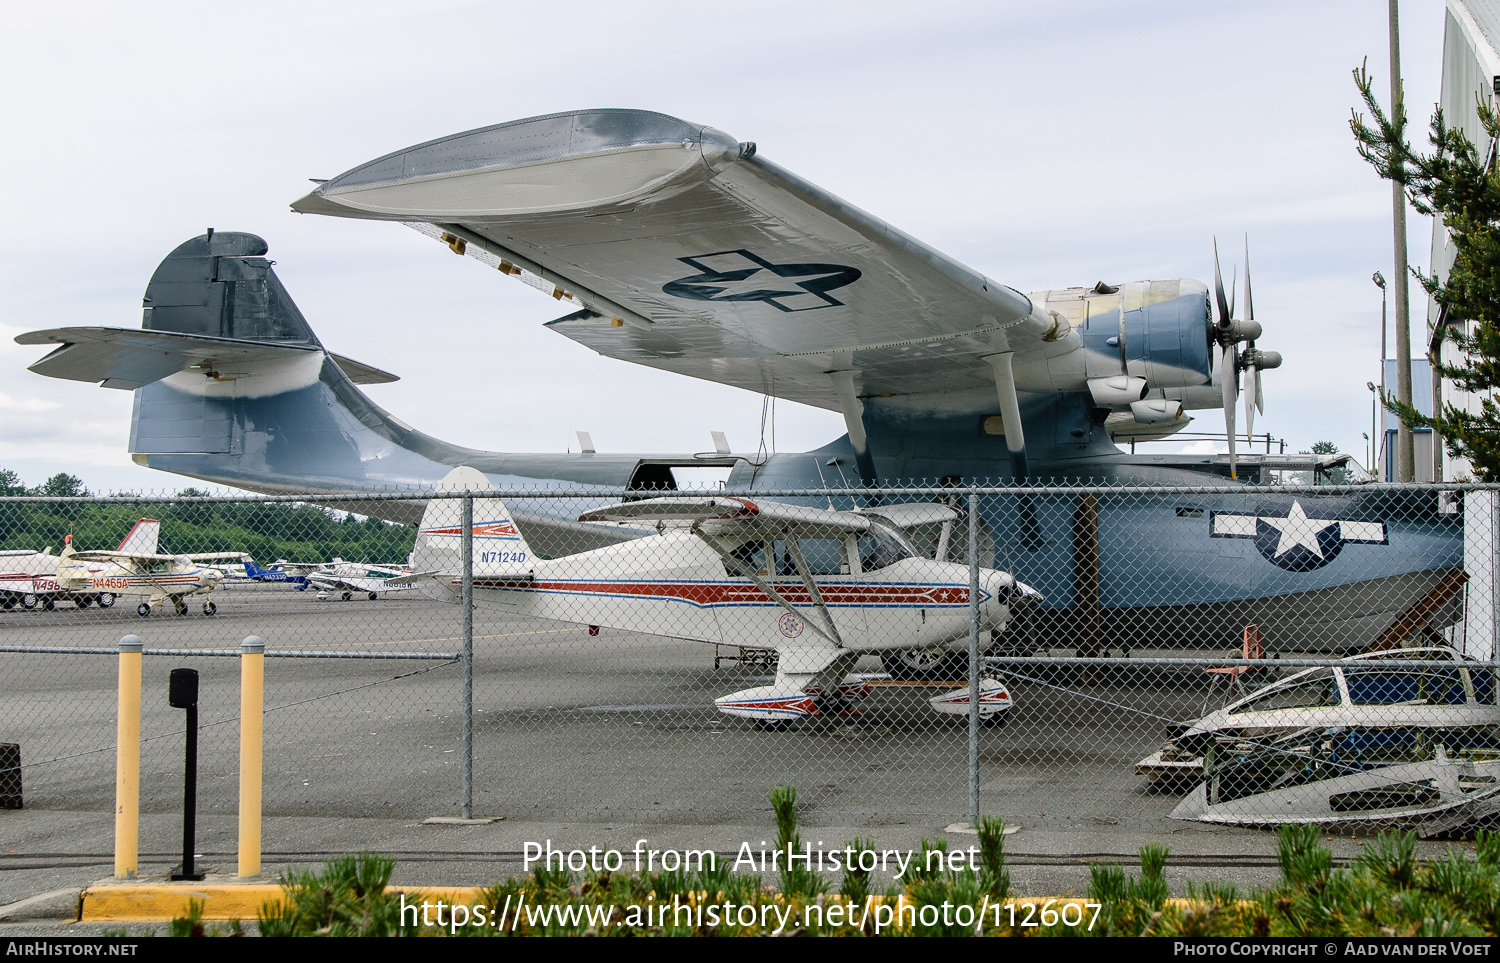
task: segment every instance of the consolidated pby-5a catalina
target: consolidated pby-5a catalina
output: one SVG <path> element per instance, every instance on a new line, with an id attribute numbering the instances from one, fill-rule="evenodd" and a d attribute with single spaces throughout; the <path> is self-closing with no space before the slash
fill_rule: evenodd
<path id="1" fill-rule="evenodd" d="M 1229 645 L 1253 621 L 1276 649 L 1359 649 L 1386 635 L 1452 623 L 1462 558 L 1461 517 L 1441 512 L 1436 494 L 1235 495 L 1235 469 L 1328 468 L 1332 458 L 1126 454 L 1116 440 L 1168 436 L 1189 424 L 1189 410 L 1223 408 L 1232 445 L 1240 395 L 1247 428 L 1262 400 L 1261 372 L 1279 362 L 1260 348 L 1247 270 L 1242 318 L 1221 285 L 1181 279 L 1092 284 L 1024 294 L 975 271 L 771 162 L 756 147 L 712 128 L 644 110 L 587 110 L 530 118 L 441 138 L 372 160 L 324 182 L 292 206 L 297 212 L 401 222 L 501 274 L 522 280 L 575 307 L 548 327 L 604 355 L 841 412 L 848 434 L 815 451 L 751 457 L 730 454 L 512 454 L 478 451 L 440 442 L 380 408 L 359 389 L 396 376 L 325 350 L 275 275 L 261 237 L 214 231 L 183 243 L 161 263 L 146 290 L 142 328 L 64 328 L 21 335 L 19 342 L 62 345 L 30 370 L 136 392 L 130 447 L 138 463 L 212 482 L 273 493 L 432 487 L 455 466 L 472 466 L 499 488 L 569 485 L 599 491 L 674 489 L 673 466 L 729 466 L 726 491 L 740 493 L 903 483 L 1016 485 L 1015 492 L 986 498 L 981 536 L 987 563 L 1012 572 L 1047 599 L 1036 611 L 1051 644 Z M 539 554 L 554 556 L 601 546 L 633 534 L 540 511 L 514 516 Z M 1028 484 L 1050 479 L 1207 486 L 1224 494 L 1143 494 L 1126 499 L 1028 492 Z M 372 502 L 361 510 L 413 524 L 422 516 L 422 498 L 405 503 Z"/>

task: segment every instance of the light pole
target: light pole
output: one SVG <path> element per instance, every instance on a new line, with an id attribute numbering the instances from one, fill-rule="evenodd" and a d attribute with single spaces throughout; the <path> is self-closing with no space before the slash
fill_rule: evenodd
<path id="1" fill-rule="evenodd" d="M 1386 370 L 1385 366 L 1387 358 L 1387 281 L 1379 270 L 1372 275 L 1372 280 L 1382 292 L 1382 313 L 1381 354 L 1379 382 L 1379 394 L 1382 399 L 1386 392 Z M 1376 405 L 1372 399 L 1372 440 L 1377 437 L 1384 437 L 1377 433 L 1376 424 Z M 1366 383 L 1371 391 L 1375 391 L 1374 384 Z M 1393 480 L 1388 478 L 1384 481 Z"/>
<path id="2" fill-rule="evenodd" d="M 1379 477 L 1375 467 L 1375 440 L 1379 435 L 1376 428 L 1376 421 L 1378 406 L 1377 386 L 1372 382 L 1367 382 L 1367 388 L 1372 394 L 1372 412 L 1371 433 L 1368 437 L 1371 442 L 1371 457 L 1369 462 L 1372 475 Z"/>
<path id="3" fill-rule="evenodd" d="M 1372 280 L 1382 292 L 1382 322 L 1381 345 L 1381 385 L 1384 386 L 1384 363 L 1387 357 L 1387 313 L 1386 280 L 1381 272 L 1377 271 L 1372 275 Z"/>
<path id="4" fill-rule="evenodd" d="M 1373 461 L 1371 440 L 1371 436 L 1367 433 L 1362 433 L 1362 436 L 1366 442 L 1367 452 L 1367 469 L 1373 476 Z"/>
<path id="5" fill-rule="evenodd" d="M 1411 361 L 1407 259 L 1406 203 L 1404 186 L 1400 181 L 1392 180 L 1393 202 L 1394 278 L 1396 310 L 1397 400 L 1408 408 L 1412 404 Z M 1391 97 L 1391 113 L 1394 118 L 1402 111 L 1404 96 L 1400 72 L 1398 0 L 1388 0 L 1388 22 L 1390 43 Z M 1398 422 L 1397 467 L 1398 481 L 1413 482 L 1415 474 L 1414 441 L 1411 429 L 1404 418 Z"/>

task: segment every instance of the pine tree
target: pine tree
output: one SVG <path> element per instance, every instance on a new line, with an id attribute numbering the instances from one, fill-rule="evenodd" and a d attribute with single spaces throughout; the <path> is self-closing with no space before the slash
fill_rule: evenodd
<path id="1" fill-rule="evenodd" d="M 1432 428 L 1440 434 L 1450 455 L 1468 459 L 1480 480 L 1500 481 L 1500 408 L 1492 395 L 1500 385 L 1500 217 L 1500 180 L 1493 146 L 1483 158 L 1461 129 L 1448 126 L 1439 107 L 1430 121 L 1430 153 L 1416 153 L 1406 141 L 1407 114 L 1399 100 L 1388 116 L 1376 101 L 1369 72 L 1363 66 L 1354 72 L 1354 80 L 1374 122 L 1369 125 L 1357 110 L 1350 121 L 1360 155 L 1384 178 L 1401 184 L 1415 210 L 1441 219 L 1450 236 L 1455 258 L 1446 280 L 1413 268 L 1412 274 L 1439 307 L 1442 321 L 1432 340 L 1434 370 L 1464 391 L 1481 396 L 1479 412 L 1464 412 L 1448 401 L 1431 418 L 1387 395 L 1381 400 L 1409 426 Z M 1500 115 L 1479 96 L 1478 117 L 1492 144 L 1500 137 Z M 1439 348 L 1445 338 L 1464 355 L 1461 364 L 1440 363 Z M 1468 334 L 1447 326 L 1458 320 L 1470 322 Z"/>

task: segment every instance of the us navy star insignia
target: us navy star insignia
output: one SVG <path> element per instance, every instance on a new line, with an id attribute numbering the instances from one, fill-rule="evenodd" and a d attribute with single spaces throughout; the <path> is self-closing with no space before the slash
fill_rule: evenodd
<path id="1" fill-rule="evenodd" d="M 1294 500 L 1286 515 L 1213 512 L 1210 521 L 1210 536 L 1217 538 L 1254 538 L 1258 550 L 1270 562 L 1288 571 L 1307 572 L 1326 565 L 1339 555 L 1345 543 L 1389 544 L 1384 522 L 1310 517 L 1298 500 Z"/>
<path id="2" fill-rule="evenodd" d="M 827 292 L 855 283 L 862 275 L 856 267 L 829 263 L 799 263 L 775 264 L 747 250 L 741 249 L 677 259 L 701 272 L 666 283 L 662 289 L 665 294 L 692 300 L 724 302 L 763 302 L 783 312 L 799 312 L 844 305 Z"/>

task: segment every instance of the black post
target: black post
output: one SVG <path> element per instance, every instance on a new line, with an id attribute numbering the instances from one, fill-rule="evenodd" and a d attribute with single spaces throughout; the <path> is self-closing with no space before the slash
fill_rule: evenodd
<path id="1" fill-rule="evenodd" d="M 203 873 L 195 872 L 194 860 L 196 803 L 197 714 L 199 673 L 191 668 L 172 669 L 169 679 L 169 703 L 171 707 L 186 709 L 185 767 L 184 776 L 183 857 L 180 872 L 171 874 L 170 879 L 199 881 L 205 878 Z"/>

